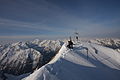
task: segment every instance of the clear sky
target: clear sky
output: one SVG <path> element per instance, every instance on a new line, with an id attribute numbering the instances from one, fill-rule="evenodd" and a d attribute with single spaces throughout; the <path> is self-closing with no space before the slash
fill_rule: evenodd
<path id="1" fill-rule="evenodd" d="M 81 37 L 120 37 L 120 0 L 0 0 L 0 39 L 13 39 L 17 38 L 20 39 L 36 37 L 45 38 L 53 38 L 57 37 L 57 38 L 61 37 L 68 36 L 72 35 L 74 31 L 78 31 L 79 32 Z"/>

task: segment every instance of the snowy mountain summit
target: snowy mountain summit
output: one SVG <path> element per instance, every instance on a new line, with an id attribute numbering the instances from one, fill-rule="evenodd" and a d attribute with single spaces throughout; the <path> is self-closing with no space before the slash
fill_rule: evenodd
<path id="1" fill-rule="evenodd" d="M 25 78 L 21 79 L 24 80 L 120 80 L 120 53 L 113 49 L 106 47 L 93 43 L 86 42 L 83 42 L 75 44 L 73 49 L 71 50 L 66 47 L 66 44 L 64 44 L 55 57 L 48 63 L 37 70 L 35 71 L 31 74 Z"/>

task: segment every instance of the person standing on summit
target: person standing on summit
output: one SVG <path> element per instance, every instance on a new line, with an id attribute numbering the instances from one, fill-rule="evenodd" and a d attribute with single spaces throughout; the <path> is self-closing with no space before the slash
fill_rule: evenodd
<path id="1" fill-rule="evenodd" d="M 71 39 L 71 36 L 69 42 L 68 40 L 68 45 L 66 46 L 70 49 L 73 49 L 73 43 Z"/>

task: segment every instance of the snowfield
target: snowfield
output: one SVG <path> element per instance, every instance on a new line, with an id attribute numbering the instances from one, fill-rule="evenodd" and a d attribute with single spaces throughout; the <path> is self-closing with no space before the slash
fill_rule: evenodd
<path id="1" fill-rule="evenodd" d="M 92 43 L 86 42 L 80 42 L 82 43 L 77 43 L 75 44 L 73 49 L 71 50 L 67 48 L 65 43 L 59 51 L 57 55 L 47 64 L 38 69 L 28 76 L 22 79 L 23 80 L 120 80 L 120 53 L 115 50 L 112 49 L 107 47 L 104 47 L 100 45 Z"/>

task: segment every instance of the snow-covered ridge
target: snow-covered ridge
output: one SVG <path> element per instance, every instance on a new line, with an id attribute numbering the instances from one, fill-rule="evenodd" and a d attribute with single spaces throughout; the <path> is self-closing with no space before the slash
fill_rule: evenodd
<path id="1" fill-rule="evenodd" d="M 4 70 L 4 72 L 12 74 L 16 74 L 17 75 L 25 73 L 31 72 L 35 69 L 40 67 L 45 64 L 49 62 L 50 60 L 56 53 L 61 47 L 62 43 L 63 45 L 62 41 L 58 41 L 46 40 L 41 41 L 37 39 L 36 40 L 27 42 L 19 42 L 3 46 L 0 46 L 0 70 Z"/>
<path id="2" fill-rule="evenodd" d="M 24 80 L 120 80 L 120 75 L 119 77 L 120 71 L 120 54 L 116 51 L 112 49 L 95 44 L 91 43 L 81 42 L 81 44 L 76 44 L 73 49 L 74 50 L 70 50 L 65 47 L 65 45 L 64 44 L 58 53 L 54 58 L 54 59 L 47 64 L 43 66 L 37 70 L 29 76 L 23 79 Z M 87 50 L 88 48 L 88 52 Z"/>
<path id="3" fill-rule="evenodd" d="M 46 71 L 48 71 L 46 68 L 50 68 L 52 71 L 52 67 L 50 67 L 51 65 L 56 63 L 59 62 L 57 61 L 61 59 L 60 58 L 64 56 L 65 52 L 67 49 L 65 46 L 65 44 L 64 44 L 56 55 L 50 62 L 43 66 L 32 74 L 31 73 L 30 77 L 25 78 L 22 80 L 26 79 L 24 80 L 38 80 L 36 79 L 40 80 L 44 80 L 44 75 L 43 74 L 45 70 L 46 69 Z M 45 72 L 47 75 L 49 72 Z M 36 77 L 33 77 L 34 76 Z M 46 80 L 46 79 L 45 78 L 45 80 Z"/>
<path id="4" fill-rule="evenodd" d="M 98 43 L 97 39 L 95 40 L 85 40 L 75 41 L 74 44 L 74 48 L 73 50 L 69 50 L 66 46 L 68 44 L 65 44 L 63 45 L 64 42 L 67 43 L 67 40 L 60 41 L 58 40 L 55 41 L 51 40 L 45 40 L 41 41 L 37 39 L 36 40 L 28 42 L 19 42 L 8 45 L 2 46 L 1 44 L 0 53 L 3 56 L 0 56 L 0 65 L 5 62 L 5 66 L 0 68 L 5 70 L 6 69 L 10 71 L 9 69 L 11 69 L 11 66 L 15 67 L 15 72 L 20 73 L 22 73 L 18 71 L 21 71 L 23 67 L 24 71 L 22 72 L 26 73 L 27 71 L 25 70 L 31 70 L 27 72 L 32 72 L 34 73 L 25 74 L 19 76 L 7 75 L 8 79 L 9 80 L 21 80 L 23 77 L 23 80 L 120 80 L 119 73 L 120 75 L 120 53 L 116 51 L 117 50 L 112 48 L 101 44 L 100 42 L 103 39 L 98 39 L 100 40 Z M 110 42 L 112 45 L 116 43 L 118 44 L 119 42 L 119 40 L 115 40 L 116 42 L 114 43 Z M 107 39 L 105 40 L 107 41 L 103 41 L 106 44 L 108 44 Z M 3 57 L 7 55 L 8 57 Z M 25 78 L 24 79 L 25 76 L 29 76 Z M 16 67 L 16 65 L 20 65 L 18 66 Z M 25 65 L 22 64 L 26 63 L 25 64 Z M 35 71 L 33 70 L 34 68 L 35 70 Z"/>

